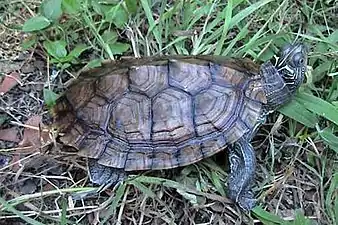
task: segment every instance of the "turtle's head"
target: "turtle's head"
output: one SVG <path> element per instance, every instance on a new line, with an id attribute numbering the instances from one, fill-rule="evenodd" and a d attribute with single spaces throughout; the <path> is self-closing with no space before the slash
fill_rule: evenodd
<path id="1" fill-rule="evenodd" d="M 270 61 L 269 61 L 261 65 L 261 73 L 263 77 L 264 87 L 265 92 L 267 97 L 267 106 L 270 110 L 274 110 L 288 101 L 289 101 L 303 81 L 304 79 L 307 63 L 307 49 L 305 45 L 301 44 L 288 44 L 282 48 L 279 54 L 279 58 L 275 67 Z"/>
<path id="2" fill-rule="evenodd" d="M 279 54 L 280 58 L 278 59 L 276 67 L 279 73 L 282 77 L 290 92 L 295 92 L 298 87 L 300 86 L 304 79 L 307 63 L 307 49 L 305 45 L 299 43 L 297 44 L 288 44 L 284 46 L 281 50 Z"/>

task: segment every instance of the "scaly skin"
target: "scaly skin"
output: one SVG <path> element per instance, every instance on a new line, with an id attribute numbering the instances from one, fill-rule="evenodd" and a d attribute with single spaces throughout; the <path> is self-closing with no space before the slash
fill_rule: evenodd
<path id="1" fill-rule="evenodd" d="M 230 148 L 230 152 L 229 156 L 230 166 L 231 171 L 228 180 L 228 195 L 233 201 L 238 203 L 240 207 L 246 211 L 248 211 L 254 207 L 256 203 L 256 201 L 251 190 L 251 187 L 254 176 L 256 164 L 256 160 L 254 150 L 246 137 L 242 137 Z"/>
<path id="2" fill-rule="evenodd" d="M 301 84 L 304 78 L 304 75 L 307 62 L 307 50 L 305 46 L 301 44 L 296 44 L 292 45 L 286 45 L 281 51 L 279 59 L 276 66 L 269 62 L 264 63 L 261 67 L 261 75 L 263 78 L 263 83 L 267 98 L 267 104 L 265 107 L 262 117 L 257 123 L 254 130 L 237 140 L 230 149 L 230 153 L 229 158 L 231 171 L 229 176 L 228 185 L 228 194 L 231 199 L 237 203 L 243 210 L 248 211 L 254 207 L 256 203 L 251 190 L 252 182 L 254 178 L 256 163 L 254 150 L 251 145 L 250 142 L 258 126 L 262 124 L 267 113 L 277 109 L 277 108 L 291 100 L 297 89 Z"/>

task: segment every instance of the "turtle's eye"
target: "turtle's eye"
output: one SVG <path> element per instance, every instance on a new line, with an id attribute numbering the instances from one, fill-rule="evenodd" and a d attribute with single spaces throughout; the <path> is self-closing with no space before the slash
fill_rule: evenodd
<path id="1" fill-rule="evenodd" d="M 298 67 L 296 66 L 303 66 L 305 62 L 305 60 L 303 54 L 299 52 L 300 53 L 297 53 L 294 55 L 292 60 L 294 65 L 294 66 Z"/>

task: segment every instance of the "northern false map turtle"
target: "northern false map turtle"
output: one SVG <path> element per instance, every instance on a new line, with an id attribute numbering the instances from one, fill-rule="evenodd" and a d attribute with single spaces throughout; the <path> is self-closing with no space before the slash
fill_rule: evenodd
<path id="1" fill-rule="evenodd" d="M 229 150 L 230 170 L 228 182 L 228 196 L 244 209 L 249 210 L 256 204 L 251 188 L 255 171 L 255 154 L 250 142 L 257 129 L 264 121 L 267 114 L 290 100 L 303 80 L 307 62 L 307 51 L 303 44 L 290 44 L 282 47 L 276 66 L 267 61 L 260 66 L 247 59 L 237 59 L 218 56 L 167 56 L 127 59 L 104 63 L 101 67 L 85 71 L 71 84 L 53 108 L 55 125 L 63 135 L 59 138 L 63 143 L 77 149 L 79 155 L 89 158 L 89 170 L 92 183 L 103 184 L 108 182 L 115 183 L 124 179 L 127 171 L 167 169 L 192 164 L 227 148 Z"/>

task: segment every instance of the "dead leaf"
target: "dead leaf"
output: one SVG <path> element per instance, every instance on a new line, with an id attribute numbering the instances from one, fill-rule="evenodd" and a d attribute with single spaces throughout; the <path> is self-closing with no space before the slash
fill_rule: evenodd
<path id="1" fill-rule="evenodd" d="M 43 191 L 50 191 L 54 190 L 54 186 L 50 185 L 52 184 L 46 183 L 43 187 Z"/>
<path id="2" fill-rule="evenodd" d="M 20 165 L 18 162 L 19 162 L 21 158 L 20 154 L 14 154 L 14 157 L 13 155 L 11 162 L 10 160 L 10 164 L 13 166 L 11 166 L 11 170 L 14 172 L 18 172 L 19 171 L 21 166 Z"/>
<path id="3" fill-rule="evenodd" d="M 18 144 L 23 147 L 30 146 L 34 147 L 37 150 L 42 146 L 46 144 L 51 142 L 51 139 L 50 134 L 48 130 L 44 124 L 42 122 L 42 116 L 38 115 L 34 115 L 26 121 L 25 126 L 23 140 Z"/>
<path id="4" fill-rule="evenodd" d="M 20 74 L 16 72 L 12 72 L 11 74 L 5 76 L 4 80 L 1 82 L 0 87 L 0 95 L 4 95 L 5 94 L 15 86 L 19 83 L 21 83 Z"/>
<path id="5" fill-rule="evenodd" d="M 13 157 L 11 161 L 12 165 L 11 170 L 16 172 L 20 170 L 20 164 L 18 163 L 21 159 L 21 153 L 30 153 L 39 152 L 42 146 L 51 143 L 52 139 L 51 139 L 49 130 L 47 128 L 42 122 L 42 116 L 38 115 L 34 115 L 27 120 L 24 126 L 24 132 L 22 141 L 18 144 L 18 145 L 23 148 L 17 148 L 16 153 Z"/>
<path id="6" fill-rule="evenodd" d="M 7 141 L 16 142 L 16 143 L 20 142 L 18 131 L 15 127 L 11 127 L 13 128 L 4 129 L 0 130 L 0 140 Z"/>

